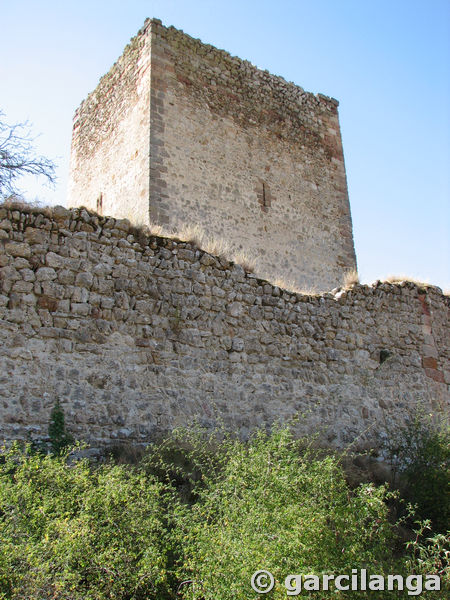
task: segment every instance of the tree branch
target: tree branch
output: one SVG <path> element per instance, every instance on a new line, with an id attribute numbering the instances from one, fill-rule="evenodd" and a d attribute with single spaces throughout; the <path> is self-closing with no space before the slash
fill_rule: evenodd
<path id="1" fill-rule="evenodd" d="M 54 185 L 56 180 L 55 169 L 55 164 L 49 159 L 42 156 L 36 156 L 33 143 L 36 139 L 32 137 L 30 126 L 27 121 L 9 126 L 4 120 L 5 114 L 0 109 L 0 197 L 7 197 L 13 195 L 20 195 L 20 191 L 16 184 L 16 180 L 25 175 L 32 175 L 38 177 L 44 177 L 50 185 Z"/>

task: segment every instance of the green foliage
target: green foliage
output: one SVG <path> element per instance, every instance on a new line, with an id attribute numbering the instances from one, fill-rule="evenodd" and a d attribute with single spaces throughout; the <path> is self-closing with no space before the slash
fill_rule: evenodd
<path id="1" fill-rule="evenodd" d="M 221 470 L 205 476 L 197 486 L 198 501 L 192 506 L 179 510 L 177 534 L 184 553 L 184 564 L 179 578 L 193 580 L 194 584 L 186 588 L 185 597 L 199 600 L 257 598 L 250 586 L 251 575 L 258 569 L 268 569 L 276 578 L 276 587 L 267 597 L 285 599 L 284 577 L 292 573 L 350 573 L 355 566 L 366 567 L 373 573 L 383 573 L 392 566 L 393 531 L 389 523 L 385 489 L 365 484 L 352 493 L 348 488 L 341 468 L 334 457 L 317 458 L 310 450 L 300 456 L 298 446 L 286 429 L 278 429 L 270 435 L 260 432 L 247 444 L 229 440 L 221 445 Z M 353 598 L 382 598 L 379 592 L 351 593 Z M 322 598 L 312 592 L 309 598 Z"/>
<path id="2" fill-rule="evenodd" d="M 421 574 L 437 574 L 441 579 L 442 585 L 450 589 L 450 531 L 446 535 L 442 534 L 438 534 L 430 538 L 425 538 L 425 531 L 430 530 L 430 521 L 418 522 L 419 529 L 415 531 L 416 535 L 415 539 L 406 545 L 411 552 L 411 556 L 407 559 L 406 564 L 407 568 L 410 573 Z"/>
<path id="3" fill-rule="evenodd" d="M 58 400 L 52 410 L 50 416 L 50 421 L 48 431 L 52 452 L 55 454 L 59 454 L 65 451 L 67 447 L 73 444 L 73 438 L 66 430 L 64 412 Z"/>
<path id="4" fill-rule="evenodd" d="M 448 427 L 436 425 L 429 416 L 420 411 L 407 425 L 390 434 L 387 444 L 387 448 L 390 461 L 400 474 L 402 485 L 406 499 L 417 506 L 417 515 L 422 519 L 430 519 L 434 531 L 444 533 L 449 526 L 450 520 L 450 436 Z"/>
<path id="5" fill-rule="evenodd" d="M 169 585 L 167 560 L 170 555 L 167 515 L 167 506 L 170 501 L 170 494 L 165 486 L 135 470 L 116 465 L 91 468 L 85 460 L 68 465 L 66 456 L 58 456 L 24 453 L 15 447 L 5 455 L 0 475 L 0 599 L 104 600 L 108 599 L 121 600 L 160 600 L 166 596 Z"/>
<path id="6" fill-rule="evenodd" d="M 289 574 L 351 574 L 353 568 L 366 568 L 369 574 L 415 574 L 438 573 L 448 585 L 448 540 L 441 535 L 425 541 L 423 534 L 426 523 L 422 525 L 407 557 L 397 556 L 395 528 L 389 521 L 388 506 L 391 495 L 385 488 L 365 484 L 351 491 L 338 460 L 333 456 L 320 455 L 295 441 L 287 429 L 276 428 L 270 435 L 260 431 L 247 444 L 228 437 L 220 440 L 186 432 L 154 447 L 137 466 L 109 463 L 93 466 L 85 460 L 75 461 L 69 450 L 50 456 L 14 446 L 3 454 L 0 463 L 0 600 L 169 600 L 179 598 L 202 600 L 256 600 L 259 596 L 250 589 L 251 575 L 260 568 L 270 570 L 276 578 L 275 589 L 265 596 L 272 599 L 287 598 L 283 579 Z M 406 592 L 328 592 L 331 598 L 395 599 L 408 597 Z M 307 598 L 322 600 L 324 592 L 309 592 Z"/>
<path id="7" fill-rule="evenodd" d="M 205 480 L 218 477 L 223 469 L 223 460 L 229 443 L 233 443 L 228 439 L 219 442 L 220 433 L 216 432 L 208 438 L 203 430 L 194 427 L 190 429 L 182 429 L 174 430 L 170 436 L 158 444 L 154 444 L 143 459 L 140 466 L 148 473 L 169 484 L 175 489 L 181 502 L 191 505 L 197 503 L 199 491 L 204 487 Z"/>

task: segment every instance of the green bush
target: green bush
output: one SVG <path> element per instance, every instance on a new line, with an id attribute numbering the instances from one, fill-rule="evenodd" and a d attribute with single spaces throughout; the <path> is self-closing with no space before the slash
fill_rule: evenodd
<path id="1" fill-rule="evenodd" d="M 64 412 L 58 400 L 52 410 L 50 416 L 50 421 L 48 429 L 49 438 L 52 452 L 56 455 L 61 453 L 74 442 L 72 435 L 68 433 L 66 429 Z"/>
<path id="2" fill-rule="evenodd" d="M 160 600 L 166 596 L 169 588 L 168 561 L 170 554 L 167 515 L 167 507 L 172 501 L 165 486 L 135 470 L 116 465 L 91 468 L 85 460 L 68 465 L 66 455 L 56 457 L 25 453 L 14 447 L 5 456 L 0 472 L 0 598 L 7 600 L 17 599 L 38 600 L 46 599 L 95 600 L 113 599 Z"/>
<path id="3" fill-rule="evenodd" d="M 284 579 L 288 574 L 352 573 L 352 568 L 366 568 L 373 574 L 396 572 L 392 558 L 393 530 L 389 523 L 385 488 L 363 485 L 353 492 L 349 490 L 337 459 L 331 456 L 315 457 L 311 451 L 300 455 L 298 445 L 286 429 L 277 429 L 270 435 L 260 432 L 247 444 L 232 440 L 222 444 L 222 468 L 219 475 L 214 471 L 197 485 L 198 501 L 191 507 L 185 507 L 178 516 L 179 546 L 183 547 L 184 563 L 178 579 L 193 580 L 193 585 L 185 586 L 185 597 L 206 600 L 251 599 L 260 597 L 250 588 L 251 575 L 260 568 L 271 572 L 277 581 L 274 590 L 265 597 L 286 599 Z M 352 598 L 380 598 L 385 597 L 379 592 L 352 592 Z M 324 594 L 311 592 L 309 598 L 322 598 Z M 386 597 L 395 598 L 391 591 Z"/>
<path id="4" fill-rule="evenodd" d="M 409 573 L 422 574 L 436 574 L 441 578 L 442 586 L 449 590 L 450 588 L 450 531 L 446 535 L 442 534 L 438 534 L 430 538 L 425 538 L 425 532 L 430 530 L 430 521 L 418 522 L 419 529 L 415 530 L 416 538 L 409 542 L 407 546 L 411 553 L 406 559 L 406 568 Z"/>
<path id="5" fill-rule="evenodd" d="M 390 522 L 388 504 L 391 494 L 384 488 L 366 484 L 350 490 L 337 458 L 301 448 L 287 429 L 275 428 L 271 435 L 258 431 L 247 444 L 229 437 L 209 440 L 188 432 L 151 449 L 147 457 L 136 466 L 113 464 L 91 465 L 85 460 L 74 461 L 73 454 L 45 455 L 15 446 L 1 455 L 0 466 L 0 600 L 168 600 L 178 598 L 201 600 L 255 600 L 260 597 L 250 588 L 251 574 L 262 568 L 274 573 L 276 588 L 265 597 L 275 599 L 287 598 L 283 579 L 289 574 L 351 574 L 353 569 L 366 568 L 370 575 L 439 573 L 448 587 L 448 539 L 441 535 L 425 541 L 423 524 L 406 557 L 397 555 L 395 528 Z M 309 592 L 305 598 L 363 598 L 390 599 L 407 597 L 407 592 L 357 591 L 337 592 Z"/>
<path id="6" fill-rule="evenodd" d="M 450 524 L 450 439 L 449 430 L 446 426 L 435 424 L 429 415 L 420 410 L 412 420 L 403 427 L 389 434 L 386 446 L 389 459 L 400 475 L 400 484 L 403 494 L 408 501 L 417 506 L 416 515 L 423 520 L 427 519 L 431 520 L 432 528 L 435 532 L 445 533 Z"/>

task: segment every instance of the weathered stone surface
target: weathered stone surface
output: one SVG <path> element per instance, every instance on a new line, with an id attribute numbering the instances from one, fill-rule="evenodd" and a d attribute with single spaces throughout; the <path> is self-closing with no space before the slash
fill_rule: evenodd
<path id="1" fill-rule="evenodd" d="M 70 215 L 70 211 L 63 207 L 58 205 L 58 206 L 53 207 L 52 213 L 55 220 L 63 220 L 69 217 Z"/>
<path id="2" fill-rule="evenodd" d="M 25 232 L 25 237 L 28 243 L 31 244 L 41 244 L 45 241 L 46 237 L 45 235 L 45 231 L 42 230 L 37 228 L 29 227 L 28 227 Z"/>
<path id="3" fill-rule="evenodd" d="M 76 437 L 100 444 L 116 439 L 145 443 L 171 428 L 206 419 L 210 427 L 219 422 L 246 437 L 252 427 L 301 416 L 293 422 L 297 434 L 320 431 L 324 443 L 342 447 L 356 440 L 359 446 L 377 445 L 377 435 L 389 424 L 401 423 L 419 402 L 431 411 L 448 412 L 450 373 L 449 298 L 432 286 L 420 291 L 414 283 L 363 286 L 318 297 L 291 293 L 196 248 L 193 244 L 153 237 L 148 244 L 124 245 L 130 230 L 116 228 L 118 235 L 102 245 L 96 232 L 79 231 L 79 223 L 100 228 L 114 220 L 72 211 L 61 220 L 47 214 L 20 212 L 18 219 L 5 209 L 2 229 L 9 238 L 0 248 L 0 372 L 0 438 L 46 437 L 51 408 L 58 398 L 65 409 L 67 424 Z M 19 257 L 7 252 L 7 246 L 19 238 L 25 226 L 42 233 L 40 245 L 32 242 L 37 233 L 20 243 Z"/>
<path id="4" fill-rule="evenodd" d="M 16 257 L 23 257 L 28 258 L 31 254 L 30 246 L 26 243 L 16 242 L 9 242 L 5 244 L 5 252 L 10 255 Z"/>
<path id="5" fill-rule="evenodd" d="M 39 281 L 49 281 L 53 280 L 57 278 L 57 273 L 53 268 L 47 267 L 40 267 L 36 272 L 36 280 Z"/>
<path id="6" fill-rule="evenodd" d="M 90 272 L 82 272 L 77 275 L 75 281 L 76 285 L 83 287 L 89 288 L 92 286 L 93 280 L 93 274 Z"/>
<path id="7" fill-rule="evenodd" d="M 56 310 L 58 306 L 58 300 L 55 298 L 49 296 L 43 295 L 37 298 L 37 306 L 38 304 L 39 308 L 46 309 L 52 312 L 56 311 Z"/>

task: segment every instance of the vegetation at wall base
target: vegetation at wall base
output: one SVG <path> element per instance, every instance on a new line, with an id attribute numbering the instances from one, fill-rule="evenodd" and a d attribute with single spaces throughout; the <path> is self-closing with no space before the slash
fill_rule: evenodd
<path id="1" fill-rule="evenodd" d="M 66 430 L 65 419 L 64 412 L 58 400 L 52 410 L 50 416 L 50 421 L 48 431 L 51 449 L 54 454 L 59 454 L 63 452 L 74 442 L 73 436 Z"/>
<path id="2" fill-rule="evenodd" d="M 47 456 L 16 445 L 3 451 L 0 467 L 0 600 L 166 600 L 180 598 L 195 600 L 255 600 L 260 597 L 250 586 L 250 578 L 257 569 L 271 570 L 276 580 L 274 590 L 264 597 L 285 600 L 284 578 L 291 573 L 351 573 L 353 568 L 366 568 L 371 574 L 441 573 L 443 599 L 449 587 L 448 563 L 449 541 L 442 533 L 426 543 L 427 523 L 422 524 L 408 551 L 399 557 L 396 551 L 396 528 L 390 520 L 388 502 L 392 495 L 385 487 L 366 484 L 350 490 L 337 457 L 320 455 L 293 439 L 288 429 L 275 427 L 270 434 L 259 430 L 247 443 L 226 436 L 219 440 L 186 432 L 154 447 L 135 466 L 115 463 L 92 464 L 67 451 Z M 328 593 L 332 598 L 407 598 L 407 592 L 368 592 Z M 324 592 L 308 592 L 307 598 L 324 598 Z"/>
<path id="3" fill-rule="evenodd" d="M 167 562 L 171 551 L 168 518 L 172 497 L 171 490 L 159 482 L 137 470 L 111 464 L 92 467 L 86 460 L 70 461 L 67 454 L 55 455 L 32 454 L 15 446 L 4 455 L 0 478 L 0 598 L 5 600 L 24 598 L 31 600 L 51 599 L 97 600 L 134 598 L 136 600 L 169 598 L 169 570 Z"/>
<path id="4" fill-rule="evenodd" d="M 445 532 L 450 523 L 450 430 L 444 422 L 434 422 L 433 417 L 419 408 L 411 420 L 402 427 L 389 432 L 385 444 L 385 450 L 387 457 L 398 477 L 398 483 L 406 500 L 416 506 L 416 517 L 430 520 L 430 528 L 435 533 Z"/>

